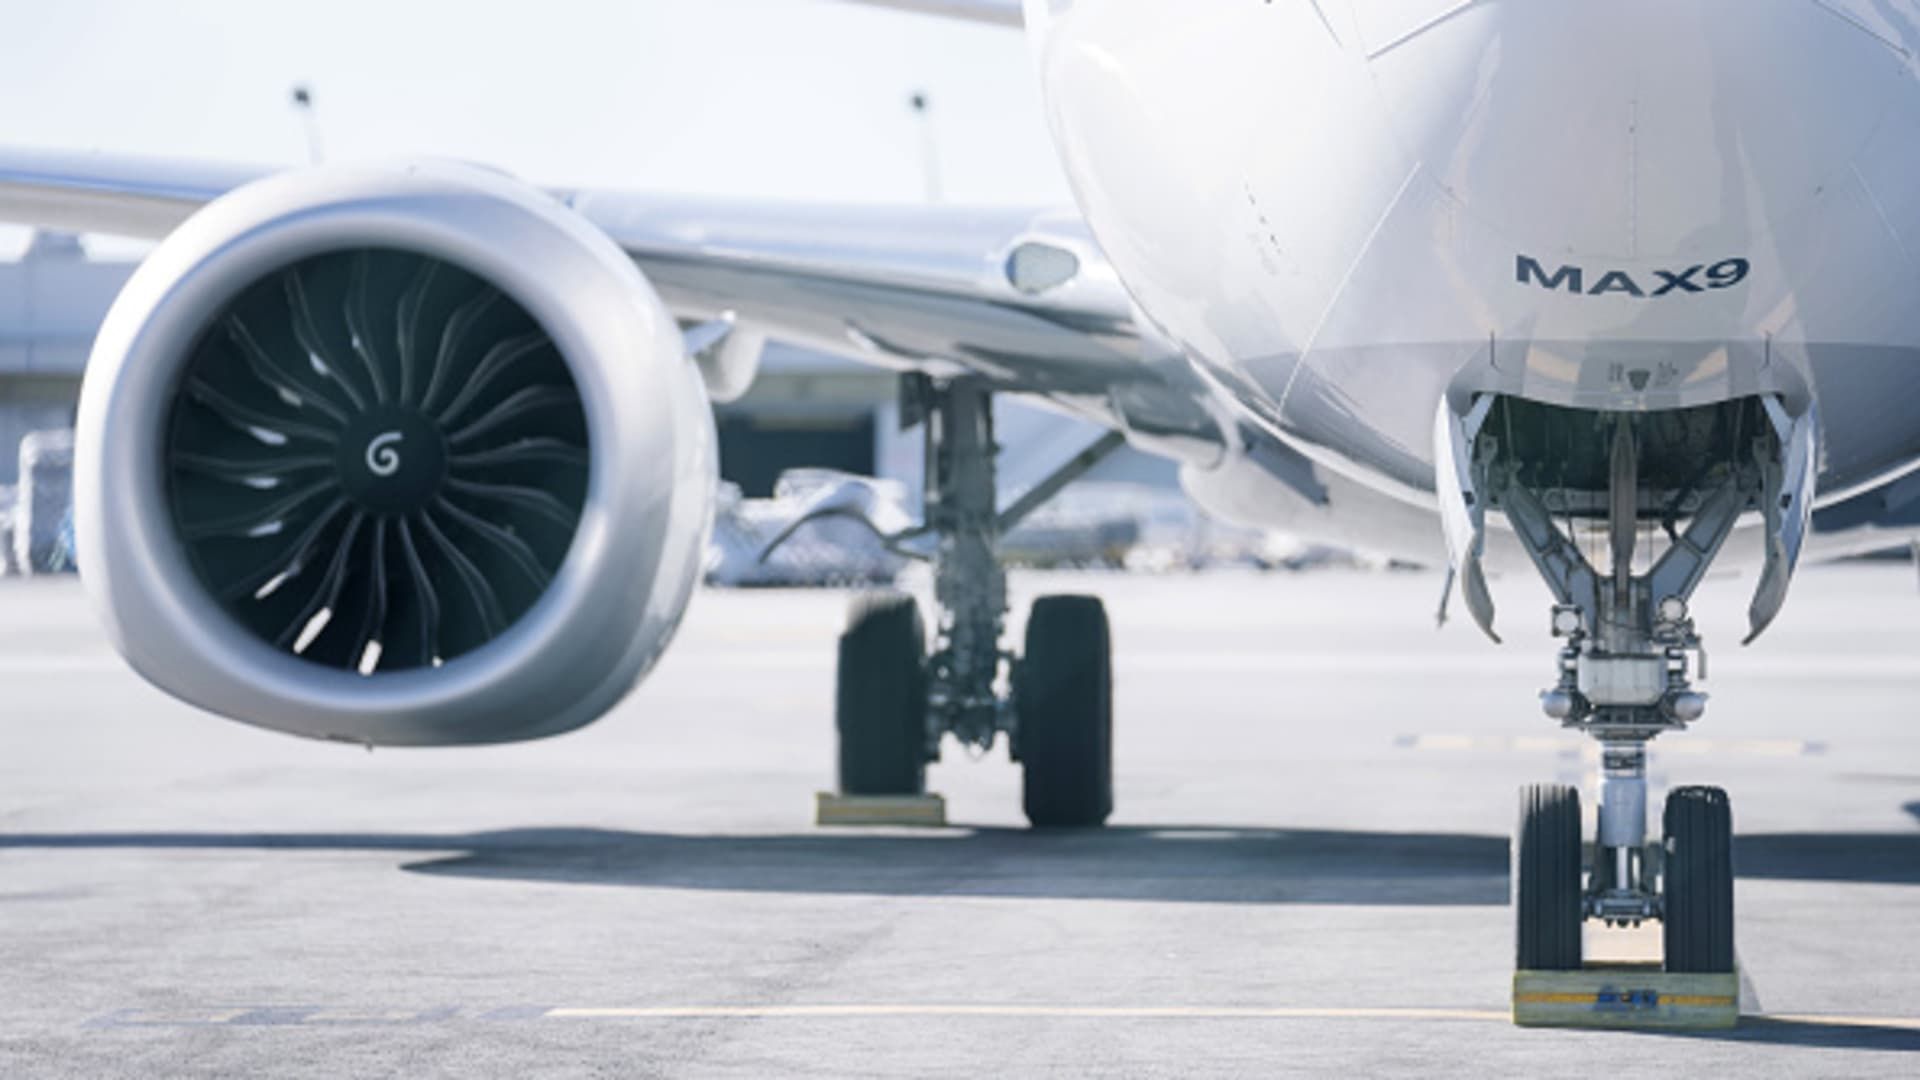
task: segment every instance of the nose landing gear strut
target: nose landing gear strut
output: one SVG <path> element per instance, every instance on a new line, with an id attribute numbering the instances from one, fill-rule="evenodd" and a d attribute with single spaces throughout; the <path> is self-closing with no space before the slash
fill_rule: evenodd
<path id="1" fill-rule="evenodd" d="M 1644 414 L 1579 412 L 1481 395 L 1459 410 L 1443 402 L 1436 434 L 1443 513 L 1464 598 L 1477 623 L 1492 637 L 1493 606 L 1481 567 L 1486 509 L 1500 508 L 1555 597 L 1550 630 L 1561 642 L 1557 681 L 1540 696 L 1545 715 L 1600 742 L 1599 807 L 1590 870 L 1584 874 L 1579 792 L 1567 785 L 1531 785 L 1522 792 L 1513 868 L 1517 967 L 1525 973 L 1582 969 L 1582 926 L 1590 918 L 1614 927 L 1660 921 L 1667 973 L 1727 973 L 1734 971 L 1730 808 L 1719 788 L 1685 787 L 1668 793 L 1661 837 L 1648 842 L 1646 769 L 1648 743 L 1702 719 L 1708 698 L 1692 685 L 1695 669 L 1704 679 L 1707 655 L 1688 608 L 1693 593 L 1743 513 L 1758 508 L 1766 524 L 1766 565 L 1749 615 L 1755 637 L 1778 614 L 1805 532 L 1812 491 L 1815 420 L 1811 411 L 1795 418 L 1772 396 L 1705 407 L 1653 431 Z M 1588 467 L 1586 485 L 1543 483 L 1539 437 L 1525 450 L 1529 422 L 1553 428 L 1556 449 L 1579 437 L 1607 448 L 1574 464 Z M 1649 476 L 1642 465 L 1650 445 L 1670 461 L 1698 459 L 1703 444 L 1723 453 L 1684 485 L 1674 485 L 1671 467 Z M 1582 550 L 1581 540 L 1606 550 L 1606 573 L 1597 569 Z M 1655 557 L 1655 525 L 1665 526 L 1666 548 Z"/>

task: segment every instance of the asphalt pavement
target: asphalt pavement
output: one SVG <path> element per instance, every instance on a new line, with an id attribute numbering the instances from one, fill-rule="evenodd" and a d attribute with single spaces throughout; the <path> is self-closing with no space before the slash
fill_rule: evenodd
<path id="1" fill-rule="evenodd" d="M 1035 833 L 1021 827 L 1018 772 L 998 750 L 979 762 L 951 745 L 930 781 L 949 801 L 949 829 L 818 829 L 812 796 L 832 781 L 832 663 L 846 597 L 832 592 L 703 592 L 660 670 L 611 716 L 575 736 L 502 749 L 373 752 L 291 739 L 208 717 L 149 690 L 108 652 L 72 580 L 0 584 L 0 1076 L 831 1076 L 1545 1075 L 1920 1076 L 1920 584 L 1904 563 L 1808 569 L 1779 625 L 1751 649 L 1736 646 L 1751 579 L 1713 578 L 1696 603 L 1713 647 L 1707 719 L 1654 747 L 1653 787 L 1719 782 L 1734 798 L 1744 1024 L 1733 1032 L 1691 1035 L 1515 1029 L 1506 1019 L 1512 952 L 1506 853 L 1518 785 L 1537 779 L 1590 783 L 1592 748 L 1541 717 L 1535 697 L 1554 673 L 1544 590 L 1529 579 L 1495 581 L 1507 646 L 1494 647 L 1463 621 L 1435 630 L 1438 575 L 1341 571 L 1154 576 L 1021 574 L 1016 594 L 1093 590 L 1109 598 L 1116 642 L 1117 814 L 1106 831 Z"/>

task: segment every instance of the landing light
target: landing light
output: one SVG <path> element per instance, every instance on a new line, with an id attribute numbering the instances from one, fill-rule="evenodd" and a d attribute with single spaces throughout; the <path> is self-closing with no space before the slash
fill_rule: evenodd
<path id="1" fill-rule="evenodd" d="M 1018 292 L 1028 295 L 1039 295 L 1066 284 L 1079 274 L 1081 267 L 1079 258 L 1071 251 L 1038 241 L 1027 241 L 1014 248 L 1006 260 L 1005 273 L 1008 281 Z"/>
<path id="2" fill-rule="evenodd" d="M 1575 712 L 1575 701 L 1569 692 L 1558 688 L 1541 693 L 1541 701 L 1543 712 L 1552 720 L 1568 720 Z"/>
<path id="3" fill-rule="evenodd" d="M 1682 723 L 1691 723 L 1700 719 L 1704 714 L 1707 704 L 1707 695 L 1697 692 L 1689 691 L 1674 695 L 1669 704 L 1669 710 L 1674 719 Z"/>

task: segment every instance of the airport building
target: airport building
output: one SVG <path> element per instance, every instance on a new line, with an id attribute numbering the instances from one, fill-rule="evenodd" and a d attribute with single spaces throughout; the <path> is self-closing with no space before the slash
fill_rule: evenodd
<path id="1" fill-rule="evenodd" d="M 79 239 L 68 234 L 34 233 L 16 259 L 0 262 L 0 448 L 0 484 L 14 484 L 19 477 L 16 449 L 30 431 L 71 427 L 82 373 L 96 329 L 135 264 L 124 260 L 91 260 Z"/>

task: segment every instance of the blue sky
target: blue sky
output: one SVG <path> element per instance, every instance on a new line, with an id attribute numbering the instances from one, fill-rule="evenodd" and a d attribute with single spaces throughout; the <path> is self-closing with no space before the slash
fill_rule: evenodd
<path id="1" fill-rule="evenodd" d="M 806 201 L 915 202 L 925 198 L 920 135 L 906 99 L 921 88 L 932 96 L 944 191 L 949 202 L 1064 203 L 1069 199 L 1047 139 L 1025 45 L 1016 32 L 814 0 L 344 0 L 322 4 L 266 0 L 68 0 L 40 4 L 14 1 L 0 12 L 0 144 L 292 164 L 306 160 L 306 137 L 287 97 L 295 81 L 312 84 L 329 158 L 360 159 L 427 154 L 484 160 L 536 181 Z"/>

